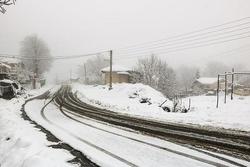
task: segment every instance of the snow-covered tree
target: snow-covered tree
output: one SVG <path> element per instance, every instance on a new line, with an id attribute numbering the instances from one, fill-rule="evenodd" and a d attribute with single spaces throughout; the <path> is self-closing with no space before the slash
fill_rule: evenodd
<path id="1" fill-rule="evenodd" d="M 98 84 L 102 83 L 102 76 L 101 69 L 105 67 L 109 66 L 109 61 L 105 60 L 104 57 L 100 56 L 96 56 L 96 57 L 88 59 L 86 62 L 81 65 L 79 65 L 78 72 L 79 77 L 83 80 L 85 84 Z"/>
<path id="2" fill-rule="evenodd" d="M 199 70 L 199 69 L 195 67 L 182 66 L 176 70 L 177 76 L 178 86 L 181 91 L 182 92 L 186 93 L 186 91 L 188 91 L 192 85 L 194 81 L 200 77 Z"/>
<path id="3" fill-rule="evenodd" d="M 25 38 L 21 43 L 21 45 L 20 54 L 22 58 L 22 62 L 24 63 L 26 69 L 32 72 L 36 77 L 40 77 L 42 74 L 50 69 L 52 62 L 52 57 L 50 53 L 50 51 L 46 43 L 41 39 L 37 37 L 37 35 L 26 36 Z"/>
<path id="4" fill-rule="evenodd" d="M 156 87 L 156 79 L 157 81 L 156 75 L 159 76 L 158 74 L 157 74 L 159 70 L 158 71 L 159 66 L 158 65 L 160 61 L 156 56 L 152 55 L 151 56 L 150 58 L 140 59 L 138 60 L 137 67 L 135 69 L 142 74 L 143 80 L 142 78 L 142 82 L 153 87 Z"/>
<path id="5" fill-rule="evenodd" d="M 177 91 L 176 88 L 177 88 L 176 75 L 173 69 L 169 67 L 168 66 L 166 62 L 162 62 L 159 69 L 159 78 L 157 86 L 160 91 L 169 98 L 171 99 L 174 98 L 175 95 Z"/>
<path id="6" fill-rule="evenodd" d="M 0 0 L 0 12 L 4 14 L 6 11 L 6 9 L 2 6 L 8 6 L 16 3 L 14 2 L 17 0 Z"/>
<path id="7" fill-rule="evenodd" d="M 139 72 L 135 70 L 131 71 L 133 72 L 130 72 L 129 82 L 132 83 L 141 83 L 143 78 L 142 74 Z"/>
<path id="8" fill-rule="evenodd" d="M 166 62 L 163 61 L 154 55 L 151 55 L 149 58 L 139 59 L 136 68 L 135 66 L 135 70 L 141 73 L 142 77 L 142 83 L 149 85 L 154 88 L 160 91 L 169 98 L 173 98 L 174 95 L 176 90 L 176 78 L 174 70 L 168 66 Z"/>
<path id="9" fill-rule="evenodd" d="M 200 77 L 200 70 L 198 68 L 195 75 L 196 80 L 197 79 L 201 78 Z"/>

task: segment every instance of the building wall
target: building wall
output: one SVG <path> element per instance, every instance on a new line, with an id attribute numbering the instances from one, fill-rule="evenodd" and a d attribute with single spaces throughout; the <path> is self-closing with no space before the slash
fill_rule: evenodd
<path id="1" fill-rule="evenodd" d="M 194 95 L 199 95 L 207 93 L 210 91 L 216 91 L 217 89 L 217 82 L 212 84 L 203 84 L 199 82 L 195 81 L 192 85 L 192 87 L 191 88 Z M 225 83 L 224 81 L 220 81 L 220 85 L 219 85 L 220 90 L 224 90 L 225 88 Z M 231 85 L 229 81 L 228 86 L 228 92 L 231 88 Z"/>
<path id="2" fill-rule="evenodd" d="M 112 83 L 128 83 L 129 81 L 129 76 L 125 74 L 118 74 L 115 72 L 113 72 L 112 75 Z M 109 73 L 105 73 L 104 76 L 105 74 L 105 84 L 108 84 L 110 80 L 110 76 Z"/>
<path id="3" fill-rule="evenodd" d="M 9 73 L 10 71 L 7 67 L 3 66 L 0 65 L 0 73 L 3 74 Z"/>
<path id="4" fill-rule="evenodd" d="M 0 65 L 0 80 L 4 79 L 8 79 L 9 77 L 9 73 L 10 71 L 7 67 L 3 66 Z"/>

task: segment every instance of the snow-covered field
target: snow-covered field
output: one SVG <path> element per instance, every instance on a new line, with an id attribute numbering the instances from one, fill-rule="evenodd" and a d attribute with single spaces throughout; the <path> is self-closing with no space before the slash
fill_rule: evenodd
<path id="1" fill-rule="evenodd" d="M 114 84 L 112 90 L 109 90 L 107 85 L 94 86 L 90 86 L 78 84 L 74 84 L 73 91 L 77 92 L 77 96 L 83 101 L 88 103 L 114 111 L 141 117 L 163 121 L 188 124 L 196 124 L 204 126 L 209 126 L 246 131 L 250 132 L 250 97 L 243 97 L 235 96 L 233 101 L 229 100 L 229 96 L 227 104 L 224 104 L 222 94 L 220 100 L 220 105 L 218 109 L 216 107 L 216 96 L 197 96 L 183 99 L 183 104 L 187 109 L 189 99 L 191 99 L 191 110 L 187 113 L 170 113 L 166 112 L 161 108 L 159 106 L 166 98 L 159 92 L 155 90 L 148 86 L 141 84 L 123 84 Z M 153 104 L 144 103 L 140 103 L 139 100 L 143 97 L 151 98 L 150 102 Z M 173 102 L 169 101 L 165 105 L 171 106 Z"/>
<path id="2" fill-rule="evenodd" d="M 68 167 L 73 166 L 66 162 L 67 161 L 74 157 L 69 153 L 64 150 L 53 149 L 47 146 L 53 143 L 47 141 L 45 134 L 41 132 L 32 125 L 28 121 L 24 121 L 21 117 L 21 106 L 24 102 L 24 97 L 20 97 L 9 100 L 0 99 L 0 167 L 43 167 L 47 166 L 60 167 Z M 45 87 L 45 88 L 34 91 L 29 92 L 30 95 L 37 95 L 49 89 L 49 87 Z"/>

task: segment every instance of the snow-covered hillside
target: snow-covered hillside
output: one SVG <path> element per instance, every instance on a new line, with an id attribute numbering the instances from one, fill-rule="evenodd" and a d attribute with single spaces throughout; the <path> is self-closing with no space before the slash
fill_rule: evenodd
<path id="1" fill-rule="evenodd" d="M 108 86 L 101 85 L 97 86 L 91 86 L 76 84 L 73 87 L 73 92 L 78 91 L 77 96 L 82 100 L 91 104 L 108 109 L 119 112 L 136 115 L 146 117 L 153 117 L 159 114 L 163 114 L 165 113 L 162 108 L 158 107 L 163 102 L 168 99 L 161 93 L 146 85 L 140 84 L 128 84 L 122 83 L 124 84 L 114 84 L 111 91 Z M 171 107 L 172 103 L 169 99 L 164 105 L 169 105 Z M 139 102 L 143 99 L 148 99 L 148 102 L 144 103 Z"/>
<path id="2" fill-rule="evenodd" d="M 73 91 L 77 91 L 77 95 L 82 101 L 117 112 L 129 114 L 136 116 L 163 121 L 190 124 L 197 124 L 207 126 L 211 126 L 220 127 L 228 129 L 233 129 L 246 131 L 250 131 L 250 97 L 242 97 L 236 96 L 233 101 L 229 100 L 227 104 L 220 104 L 220 107 L 218 109 L 215 107 L 216 103 L 216 96 L 197 96 L 183 99 L 183 103 L 185 107 L 188 107 L 188 100 L 191 99 L 191 110 L 187 113 L 169 113 L 165 111 L 159 106 L 166 98 L 159 92 L 148 86 L 141 84 L 127 84 L 114 84 L 112 90 L 109 90 L 107 85 L 97 86 L 89 86 L 78 84 L 73 85 Z M 145 103 L 140 103 L 139 100 L 144 97 L 151 98 L 150 102 L 153 104 Z M 173 105 L 169 99 L 166 105 L 170 106 Z"/>

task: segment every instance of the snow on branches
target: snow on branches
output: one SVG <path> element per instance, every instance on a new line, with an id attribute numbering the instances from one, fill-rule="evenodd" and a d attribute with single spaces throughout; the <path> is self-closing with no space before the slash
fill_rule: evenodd
<path id="1" fill-rule="evenodd" d="M 151 56 L 147 58 L 139 59 L 135 68 L 135 70 L 139 72 L 142 76 L 142 83 L 149 85 L 154 88 L 160 91 L 166 96 L 170 99 L 174 97 L 176 89 L 176 75 L 174 71 L 167 63 L 156 56 L 155 55 L 151 55 Z"/>
<path id="2" fill-rule="evenodd" d="M 16 0 L 0 0 L 0 12 L 4 14 L 6 11 L 6 9 L 2 6 L 8 6 L 14 4 L 15 4 Z"/>

